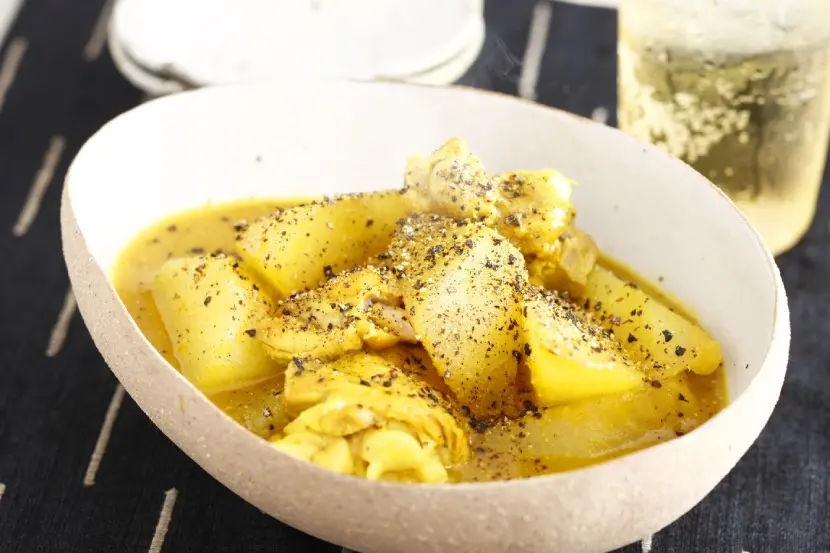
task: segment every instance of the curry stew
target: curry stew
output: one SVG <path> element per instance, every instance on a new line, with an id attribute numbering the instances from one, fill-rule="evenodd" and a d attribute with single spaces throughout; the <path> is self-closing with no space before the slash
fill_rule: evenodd
<path id="1" fill-rule="evenodd" d="M 285 452 L 336 471 L 377 480 L 432 483 L 519 478 L 583 467 L 680 436 L 696 428 L 724 407 L 726 399 L 720 347 L 698 324 L 648 282 L 602 257 L 592 239 L 574 225 L 575 209 L 570 200 L 571 181 L 554 170 L 488 173 L 462 140 L 452 138 L 431 155 L 409 158 L 402 190 L 291 202 L 255 201 L 212 206 L 175 216 L 143 232 L 123 252 L 113 272 L 117 290 L 142 332 L 164 357 L 230 417 Z"/>

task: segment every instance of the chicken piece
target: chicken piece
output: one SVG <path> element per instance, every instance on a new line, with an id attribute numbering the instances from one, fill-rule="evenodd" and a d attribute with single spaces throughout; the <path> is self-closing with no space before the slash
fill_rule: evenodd
<path id="1" fill-rule="evenodd" d="M 285 406 L 295 419 L 285 427 L 283 434 L 271 440 L 274 446 L 288 453 L 341 472 L 378 480 L 440 483 L 448 480 L 447 467 L 467 460 L 470 456 L 467 438 L 454 414 L 452 406 L 442 391 L 381 355 L 359 352 L 346 355 L 330 362 L 314 359 L 294 359 L 286 371 Z"/>
<path id="2" fill-rule="evenodd" d="M 516 246 L 524 255 L 545 258 L 555 256 L 557 239 L 573 220 L 574 210 L 570 200 L 572 181 L 553 169 L 533 171 L 515 171 L 490 176 L 479 159 L 470 152 L 465 141 L 452 137 L 430 157 L 417 156 L 409 157 L 404 189 L 421 211 L 433 212 L 460 219 L 474 219 L 496 229 Z"/>
<path id="3" fill-rule="evenodd" d="M 441 391 L 448 397 L 453 397 L 452 392 L 438 373 L 427 352 L 422 346 L 400 344 L 389 348 L 374 352 L 374 353 L 405 372 L 425 382 L 430 386 Z"/>
<path id="4" fill-rule="evenodd" d="M 503 413 L 505 400 L 514 386 L 521 346 L 519 341 L 521 312 L 520 291 L 527 283 L 523 256 L 517 249 L 496 231 L 478 222 L 456 220 L 438 215 L 418 214 L 403 220 L 389 249 L 387 262 L 400 277 L 407 319 L 444 381 L 463 405 L 480 419 Z"/>
<path id="5" fill-rule="evenodd" d="M 619 393 L 643 385 L 647 375 L 645 365 L 632 360 L 622 346 L 599 326 L 586 321 L 587 317 L 578 306 L 568 303 L 556 294 L 537 288 L 529 288 L 525 302 L 524 332 L 527 345 L 524 350 L 532 384 L 539 406 L 549 406 L 601 395 Z"/>
<path id="6" fill-rule="evenodd" d="M 599 248 L 588 234 L 571 225 L 557 240 L 554 254 L 546 257 L 528 257 L 527 264 L 530 282 L 535 285 L 567 294 L 571 299 L 584 299 L 589 275 L 595 266 L 599 257 Z"/>
<path id="7" fill-rule="evenodd" d="M 355 461 L 350 444 L 345 438 L 309 432 L 295 432 L 283 437 L 276 437 L 271 440 L 274 447 L 292 456 L 312 462 L 339 473 L 350 474 L 355 471 Z"/>
<path id="8" fill-rule="evenodd" d="M 296 294 L 279 303 L 276 316 L 258 325 L 256 336 L 266 347 L 267 353 L 277 360 L 287 361 L 295 357 L 309 357 L 332 358 L 367 347 L 379 350 L 403 342 L 414 343 L 418 341 L 404 315 L 402 298 L 395 279 L 384 267 L 367 266 L 352 269 L 335 276 L 320 288 Z"/>

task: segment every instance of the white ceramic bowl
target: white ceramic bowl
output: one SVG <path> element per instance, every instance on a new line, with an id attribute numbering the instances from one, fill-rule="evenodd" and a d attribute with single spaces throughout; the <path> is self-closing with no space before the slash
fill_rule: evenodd
<path id="1" fill-rule="evenodd" d="M 258 508 L 310 534 L 367 553 L 454 551 L 572 552 L 601 551 L 628 544 L 664 527 L 695 505 L 724 477 L 758 436 L 777 401 L 785 372 L 789 345 L 788 305 L 776 265 L 755 232 L 723 194 L 693 170 L 660 151 L 602 125 L 524 101 L 474 90 L 381 83 L 339 83 L 313 81 L 221 87 L 174 95 L 142 105 L 107 124 L 84 145 L 67 174 L 62 212 L 64 251 L 78 305 L 98 348 L 130 395 L 162 431 L 209 473 Z M 579 222 L 608 253 L 653 279 L 662 276 L 664 288 L 689 304 L 724 348 L 731 404 L 711 420 L 685 436 L 603 464 L 566 473 L 510 482 L 432 486 L 382 484 L 336 474 L 282 454 L 229 419 L 165 362 L 139 332 L 107 279 L 118 253 L 137 232 L 166 215 L 203 204 L 250 197 L 300 196 L 400 186 L 406 155 L 430 152 L 450 136 L 462 136 L 493 171 L 554 166 L 581 182 L 574 193 Z"/>

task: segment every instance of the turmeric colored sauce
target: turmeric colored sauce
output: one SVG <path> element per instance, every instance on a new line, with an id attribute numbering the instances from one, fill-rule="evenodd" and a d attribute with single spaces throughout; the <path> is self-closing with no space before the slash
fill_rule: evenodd
<path id="1" fill-rule="evenodd" d="M 222 252 L 233 253 L 237 226 L 241 221 L 252 220 L 271 213 L 280 208 L 296 205 L 301 201 L 272 201 L 255 200 L 210 206 L 176 215 L 160 222 L 139 234 L 122 253 L 113 271 L 112 278 L 118 294 L 146 338 L 174 367 L 179 366 L 172 352 L 171 344 L 147 286 L 161 265 L 168 259 L 202 253 Z"/>
<path id="2" fill-rule="evenodd" d="M 637 283 L 639 287 L 680 315 L 693 322 L 697 322 L 697 318 L 693 310 L 674 297 L 663 290 L 657 285 L 644 278 L 631 268 L 620 262 L 601 254 L 598 264 L 607 267 L 620 277 Z M 710 406 L 713 414 L 722 409 L 728 401 L 728 393 L 727 382 L 722 367 L 711 375 L 701 375 L 691 374 L 688 382 L 698 395 L 703 395 L 711 398 L 714 403 Z M 659 277 L 658 282 L 662 282 L 662 277 Z"/>
<path id="3" fill-rule="evenodd" d="M 643 386 L 624 393 L 585 399 L 547 408 L 538 408 L 530 402 L 519 405 L 520 417 L 468 429 L 473 458 L 469 463 L 451 468 L 450 475 L 452 481 L 474 481 L 515 478 L 570 470 L 597 463 L 683 435 L 706 421 L 726 405 L 726 392 L 723 367 L 708 375 L 701 375 L 686 371 L 679 375 L 663 380 L 646 381 Z M 298 205 L 301 201 L 271 201 L 255 200 L 207 207 L 180 214 L 159 223 L 137 236 L 122 253 L 113 272 L 113 281 L 119 295 L 140 329 L 151 343 L 174 367 L 178 367 L 171 344 L 148 287 L 158 269 L 167 259 L 197 254 L 219 252 L 233 255 L 238 223 L 269 214 L 280 208 Z M 211 399 L 224 411 L 248 429 L 266 439 L 281 429 L 290 420 L 278 400 L 282 385 L 282 377 L 239 390 L 215 394 Z M 624 266 L 604 258 L 599 263 L 627 281 L 633 282 L 678 313 L 691 319 L 677 302 Z"/>

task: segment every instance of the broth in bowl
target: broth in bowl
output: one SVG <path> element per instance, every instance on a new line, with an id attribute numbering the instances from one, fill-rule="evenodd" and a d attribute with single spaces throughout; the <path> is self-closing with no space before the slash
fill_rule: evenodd
<path id="1" fill-rule="evenodd" d="M 408 159 L 401 189 L 316 199 L 232 202 L 184 212 L 162 220 L 136 237 L 119 257 L 112 279 L 123 302 L 152 346 L 231 418 L 284 452 L 341 473 L 382 481 L 432 483 L 506 480 L 569 470 L 590 465 L 681 436 L 695 429 L 725 406 L 726 391 L 720 346 L 680 304 L 628 268 L 603 255 L 590 236 L 578 228 L 569 179 L 555 170 L 518 170 L 490 175 L 461 139 L 450 139 L 431 155 Z"/>

